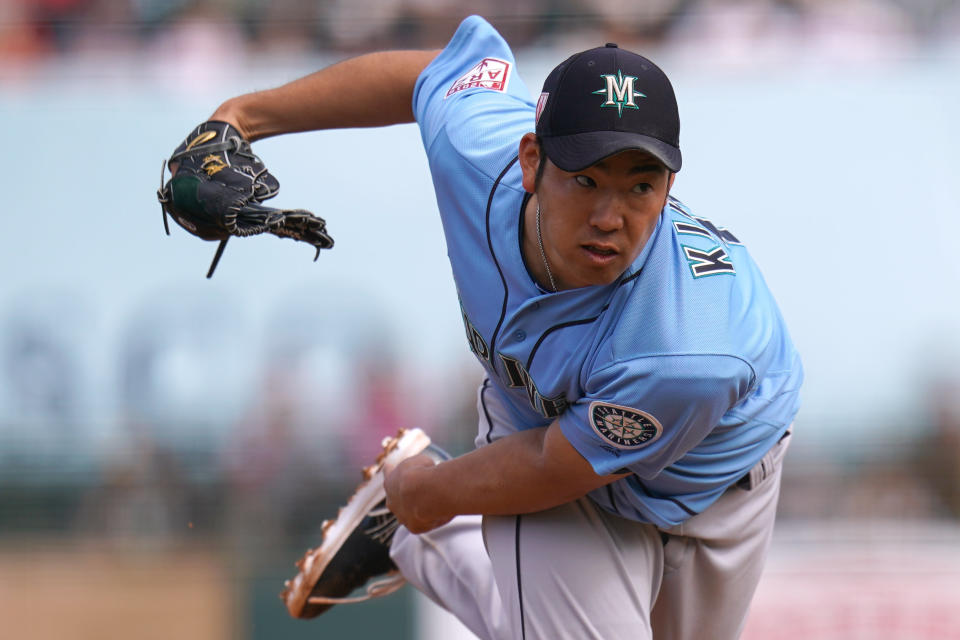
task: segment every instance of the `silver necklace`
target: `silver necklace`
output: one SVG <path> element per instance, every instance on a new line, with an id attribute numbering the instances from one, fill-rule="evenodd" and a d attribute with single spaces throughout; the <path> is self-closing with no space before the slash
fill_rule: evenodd
<path id="1" fill-rule="evenodd" d="M 536 226 L 538 245 L 542 260 L 545 267 L 552 291 L 557 292 L 558 290 L 549 265 L 545 252 L 542 239 L 540 218 L 541 220 L 540 206 L 538 200 L 536 211 Z"/>

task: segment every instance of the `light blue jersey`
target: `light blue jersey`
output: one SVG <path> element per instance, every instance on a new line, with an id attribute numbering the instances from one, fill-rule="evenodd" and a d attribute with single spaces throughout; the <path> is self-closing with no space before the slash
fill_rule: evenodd
<path id="1" fill-rule="evenodd" d="M 797 412 L 802 369 L 775 302 L 749 254 L 733 234 L 696 215 L 671 197 L 642 253 L 615 283 L 551 293 L 542 290 L 528 272 L 522 257 L 522 211 L 529 195 L 523 190 L 517 154 L 521 136 L 534 130 L 535 105 L 517 72 L 510 47 L 487 22 L 475 16 L 464 21 L 444 51 L 423 71 L 415 87 L 413 107 L 427 152 L 470 347 L 488 372 L 491 391 L 512 414 L 512 429 L 521 430 L 558 422 L 564 434 L 600 475 L 627 470 L 634 474 L 590 494 L 599 505 L 628 518 L 669 528 L 706 509 L 725 489 L 742 478 L 785 433 Z"/>

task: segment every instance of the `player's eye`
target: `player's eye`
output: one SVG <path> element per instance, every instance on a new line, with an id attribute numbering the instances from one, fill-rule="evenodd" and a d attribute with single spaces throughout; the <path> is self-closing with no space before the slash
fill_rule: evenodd
<path id="1" fill-rule="evenodd" d="M 654 188 L 648 183 L 640 183 L 633 187 L 632 191 L 636 193 L 646 193 L 652 190 Z"/>
<path id="2" fill-rule="evenodd" d="M 595 181 L 591 178 L 587 176 L 583 175 L 578 175 L 574 177 L 578 183 L 582 186 L 587 187 L 591 187 L 596 186 Z"/>

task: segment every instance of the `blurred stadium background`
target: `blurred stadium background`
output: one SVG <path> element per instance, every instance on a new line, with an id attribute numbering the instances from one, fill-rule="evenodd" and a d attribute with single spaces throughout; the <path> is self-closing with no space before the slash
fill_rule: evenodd
<path id="1" fill-rule="evenodd" d="M 534 1 L 370 0 L 4 0 L 0 5 L 0 174 L 4 190 L 0 259 L 0 636 L 31 638 L 454 638 L 455 628 L 408 589 L 366 606 L 337 608 L 318 622 L 290 621 L 276 595 L 304 549 L 319 541 L 319 524 L 355 484 L 381 437 L 403 426 L 421 426 L 455 453 L 467 450 L 475 427 L 474 388 L 481 374 L 466 350 L 425 160 L 415 127 L 315 133 L 264 140 L 254 147 L 284 185 L 277 202 L 325 215 L 338 247 L 311 264 L 311 248 L 271 237 L 232 242 L 211 282 L 203 278 L 215 248 L 174 227 L 166 238 L 155 196 L 162 160 L 192 127 L 229 96 L 278 84 L 370 48 L 441 47 L 464 15 L 483 14 L 515 45 L 519 73 L 534 96 L 552 65 L 577 50 L 612 40 L 645 53 L 669 72 L 680 99 L 685 165 L 673 192 L 703 215 L 736 231 L 762 265 L 804 357 L 808 379 L 785 477 L 777 536 L 744 638 L 960 639 L 960 260 L 955 256 L 959 217 L 960 4 L 952 0 L 538 0 Z"/>

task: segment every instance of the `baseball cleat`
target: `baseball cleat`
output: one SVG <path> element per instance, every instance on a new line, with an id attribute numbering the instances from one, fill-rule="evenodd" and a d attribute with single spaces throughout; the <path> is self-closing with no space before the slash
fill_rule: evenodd
<path id="1" fill-rule="evenodd" d="M 420 453 L 427 453 L 439 461 L 451 457 L 431 444 L 429 437 L 421 429 L 401 429 L 396 436 L 383 439 L 383 450 L 373 464 L 363 470 L 364 479 L 334 520 L 327 520 L 322 525 L 322 542 L 319 548 L 308 550 L 303 558 L 296 563 L 299 572 L 293 579 L 286 581 L 280 596 L 292 617 L 305 619 L 318 616 L 337 604 L 354 603 L 390 594 L 403 586 L 405 580 L 389 556 L 390 545 L 399 523 L 386 507 L 383 469 L 386 463 L 396 464 Z M 361 588 L 366 589 L 357 595 L 350 595 Z"/>

